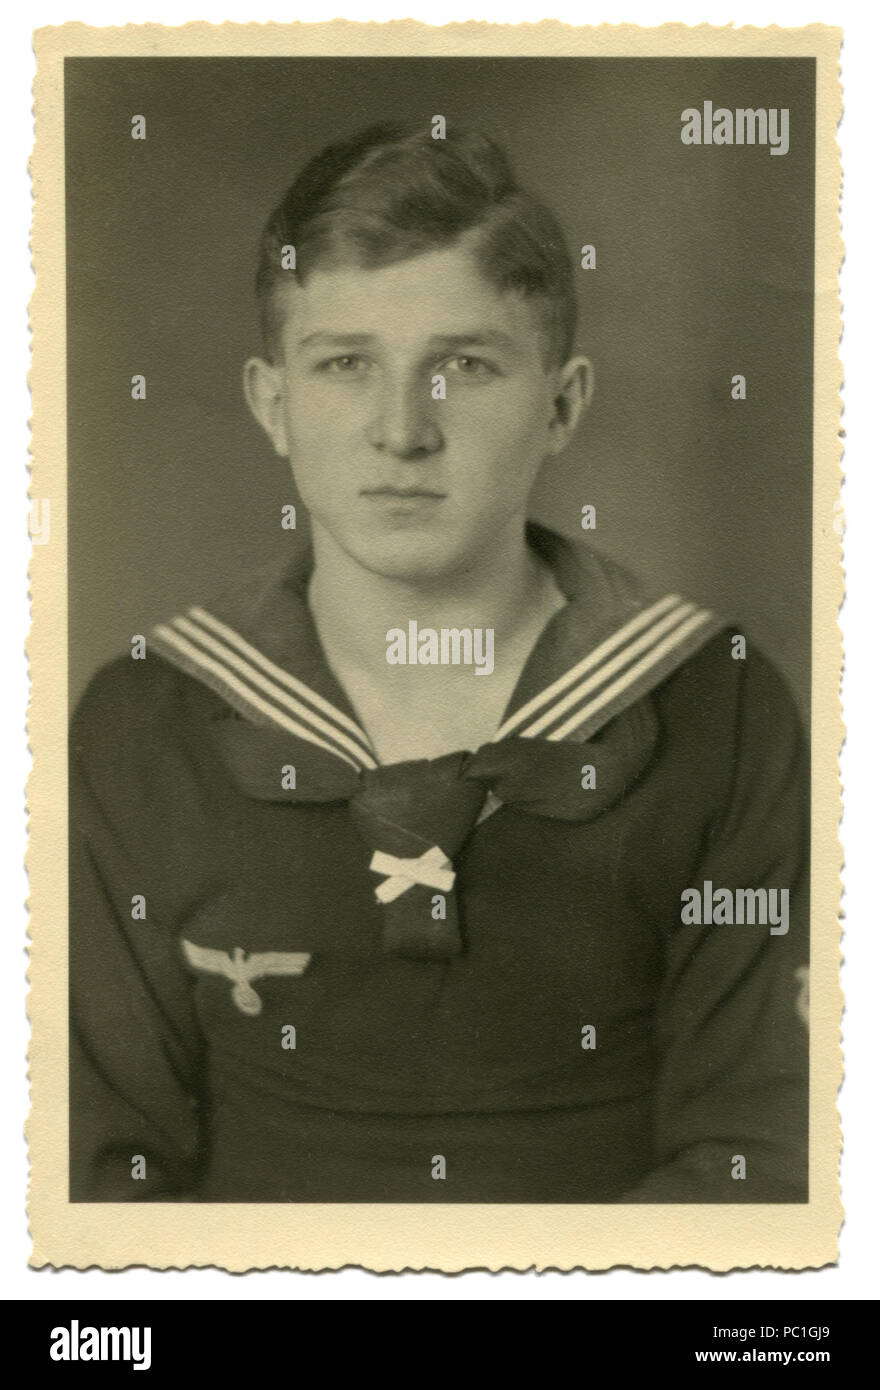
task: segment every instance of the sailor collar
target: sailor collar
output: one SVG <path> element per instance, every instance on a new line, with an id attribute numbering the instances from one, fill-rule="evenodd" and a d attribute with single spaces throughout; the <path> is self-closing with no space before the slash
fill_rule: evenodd
<path id="1" fill-rule="evenodd" d="M 543 527 L 529 525 L 526 539 L 551 568 L 567 603 L 552 616 L 529 657 L 493 739 L 475 752 L 460 751 L 440 758 L 380 766 L 368 736 L 326 662 L 306 598 L 312 559 L 307 555 L 257 599 L 191 609 L 154 629 L 151 642 L 165 659 L 216 692 L 231 716 L 211 721 L 209 733 L 240 792 L 257 799 L 295 803 L 346 802 L 363 843 L 364 867 L 371 875 L 381 912 L 384 951 L 421 960 L 447 960 L 464 950 L 456 902 L 454 862 L 474 829 L 500 808 L 567 821 L 590 821 L 620 799 L 648 765 L 658 734 L 656 713 L 645 696 L 721 628 L 721 618 L 674 593 L 647 602 L 609 561 Z"/>
<path id="2" fill-rule="evenodd" d="M 709 640 L 724 624 L 716 614 L 674 593 L 647 602 L 620 568 L 597 556 L 585 542 L 572 541 L 536 523 L 527 524 L 527 541 L 549 566 L 567 603 L 553 615 L 539 638 L 517 682 L 493 742 L 514 738 L 584 741 L 651 690 Z M 208 608 L 196 605 L 153 629 L 152 645 L 169 662 L 207 686 L 253 726 L 282 730 L 359 772 L 378 768 L 376 753 L 351 704 L 326 661 L 306 596 L 313 559 L 308 551 L 259 594 L 228 598 Z"/>

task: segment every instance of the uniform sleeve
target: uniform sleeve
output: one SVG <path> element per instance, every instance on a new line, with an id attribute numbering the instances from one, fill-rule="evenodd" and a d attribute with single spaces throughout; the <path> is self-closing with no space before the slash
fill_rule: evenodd
<path id="1" fill-rule="evenodd" d="M 72 1201 L 184 1199 L 196 1181 L 200 1157 L 199 1118 L 200 1039 L 185 971 L 156 912 L 156 899 L 149 891 L 151 847 L 144 821 L 138 765 L 159 751 L 144 744 L 158 735 L 145 727 L 142 686 L 118 667 L 96 678 L 73 717 L 70 745 L 69 999 L 70 1003 L 70 1195 Z M 132 897 L 147 896 L 146 918 L 132 918 Z M 152 813 L 161 819 L 161 805 Z"/>
<path id="2" fill-rule="evenodd" d="M 799 720 L 786 686 L 766 659 L 751 648 L 739 681 L 728 798 L 713 818 L 693 878 L 681 888 L 788 889 L 787 931 L 781 893 L 776 894 L 778 923 L 684 924 L 680 915 L 669 931 L 655 1036 L 659 1065 L 654 1112 L 654 1167 L 643 1182 L 621 1200 L 649 1202 L 800 1202 L 808 1199 L 808 1042 L 805 1001 L 809 944 L 808 861 L 808 758 Z"/>

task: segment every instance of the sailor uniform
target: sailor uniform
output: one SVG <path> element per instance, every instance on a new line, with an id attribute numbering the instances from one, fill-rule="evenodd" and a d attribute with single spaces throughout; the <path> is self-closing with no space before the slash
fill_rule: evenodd
<path id="1" fill-rule="evenodd" d="M 717 616 L 672 594 L 648 603 L 622 572 L 581 543 L 531 525 L 528 534 L 567 600 L 536 642 L 494 739 L 475 752 L 383 767 L 324 658 L 306 600 L 308 558 L 259 590 L 182 614 L 153 630 L 144 660 L 119 659 L 96 675 L 75 713 L 71 736 L 71 1194 L 72 1200 L 716 1202 L 806 1201 L 807 1035 L 799 1005 L 808 955 L 806 755 L 799 724 L 784 682 L 751 644 L 745 660 L 732 660 L 730 634 Z M 682 893 L 705 884 L 791 890 L 788 932 L 774 935 L 766 924 L 683 923 Z M 145 1158 L 146 1178 L 132 1179 L 132 1156 Z M 745 1181 L 732 1177 L 735 1156 L 745 1158 Z"/>

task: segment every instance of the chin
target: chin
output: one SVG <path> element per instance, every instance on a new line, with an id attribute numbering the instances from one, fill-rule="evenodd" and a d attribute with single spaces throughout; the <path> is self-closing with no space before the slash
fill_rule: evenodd
<path id="1" fill-rule="evenodd" d="M 369 571 L 388 578 L 416 583 L 451 576 L 468 566 L 468 549 L 446 534 L 427 534 L 421 530 L 360 540 L 360 544 L 350 552 Z"/>

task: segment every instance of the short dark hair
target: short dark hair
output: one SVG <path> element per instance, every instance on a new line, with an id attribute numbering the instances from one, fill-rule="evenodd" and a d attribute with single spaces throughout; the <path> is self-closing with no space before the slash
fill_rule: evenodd
<path id="1" fill-rule="evenodd" d="M 264 349 L 273 361 L 278 351 L 280 323 L 277 288 L 290 274 L 303 284 L 312 269 L 354 264 L 373 269 L 454 244 L 463 234 L 475 229 L 474 256 L 485 278 L 499 291 L 516 291 L 539 300 L 547 344 L 546 361 L 553 366 L 566 360 L 573 347 L 577 313 L 572 264 L 563 231 L 553 211 L 518 185 L 505 151 L 485 134 L 451 127 L 443 139 L 434 139 L 430 129 L 386 123 L 370 126 L 342 142 L 331 144 L 306 165 L 268 219 L 261 238 L 256 287 Z M 282 268 L 283 247 L 295 247 L 295 269 Z"/>

